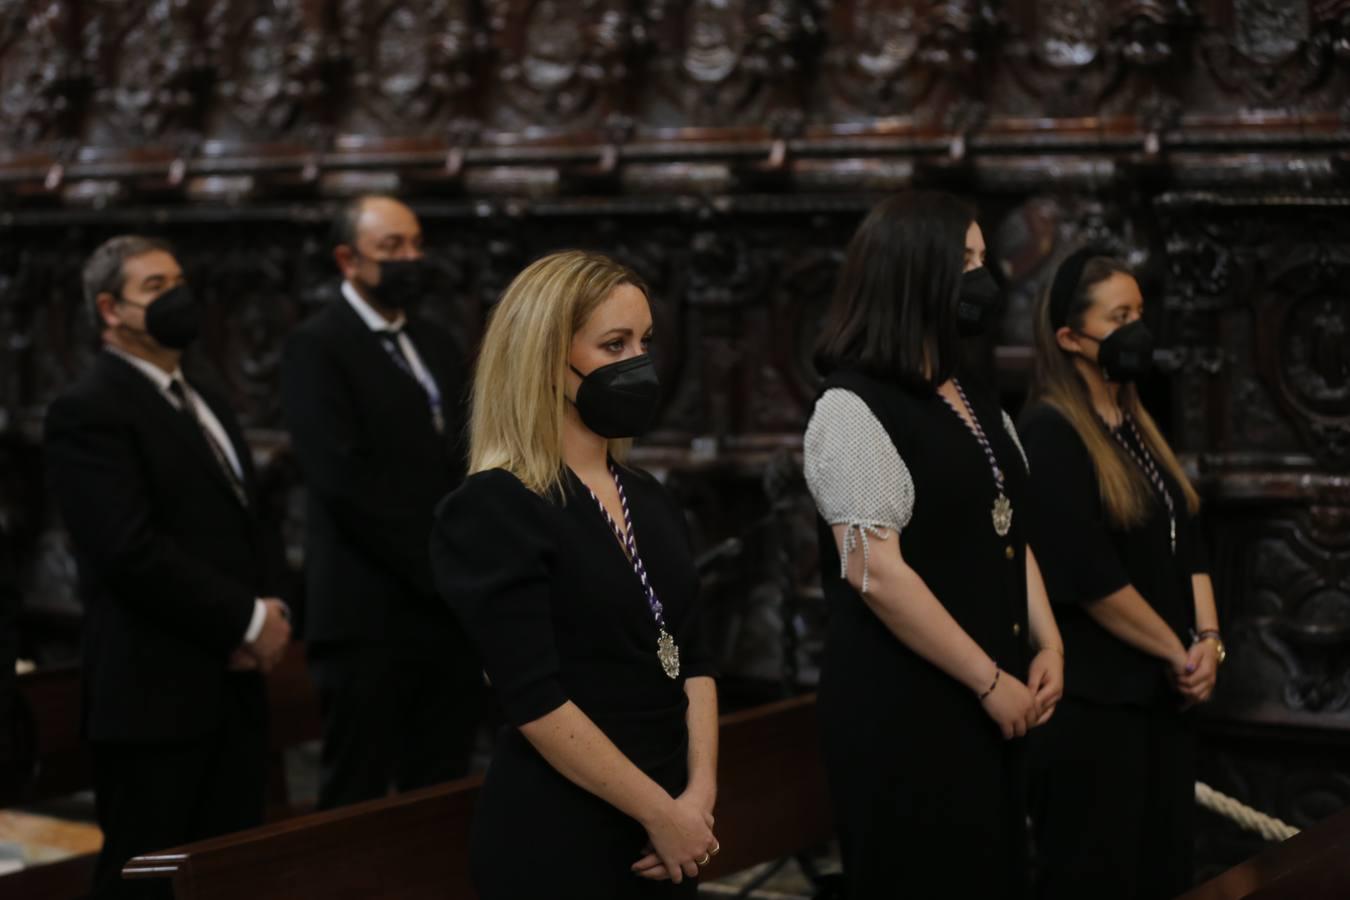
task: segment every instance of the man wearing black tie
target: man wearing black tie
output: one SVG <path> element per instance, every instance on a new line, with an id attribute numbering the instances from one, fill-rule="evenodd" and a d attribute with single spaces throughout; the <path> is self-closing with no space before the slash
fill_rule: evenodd
<path id="1" fill-rule="evenodd" d="M 105 836 L 93 886 L 95 898 L 168 897 L 167 888 L 120 880 L 120 868 L 130 857 L 262 823 L 266 778 L 266 708 L 261 675 L 279 661 L 291 636 L 285 606 L 276 595 L 283 572 L 279 534 L 259 520 L 249 450 L 230 408 L 202 374 L 185 375 L 179 362 L 200 328 L 201 312 L 172 253 L 162 242 L 122 235 L 96 249 L 83 270 L 84 294 L 102 330 L 103 347 L 89 372 L 50 405 L 45 423 L 48 478 L 74 545 L 85 612 L 83 643 L 84 727 L 91 744 L 98 819 Z"/>
<path id="2" fill-rule="evenodd" d="M 481 676 L 467 639 L 432 585 L 428 546 L 435 505 L 461 480 L 464 466 L 461 447 L 464 360 L 450 334 L 404 308 L 420 299 L 426 284 L 420 223 L 410 209 L 391 197 L 367 196 L 350 201 L 340 212 L 333 228 L 334 257 L 343 276 L 340 296 L 297 328 L 288 340 L 283 360 L 283 409 L 308 492 L 306 553 L 307 611 L 305 630 L 311 669 L 320 693 L 324 727 L 319 804 L 324 809 L 355 802 L 445 781 L 465 774 L 476 725 Z"/>

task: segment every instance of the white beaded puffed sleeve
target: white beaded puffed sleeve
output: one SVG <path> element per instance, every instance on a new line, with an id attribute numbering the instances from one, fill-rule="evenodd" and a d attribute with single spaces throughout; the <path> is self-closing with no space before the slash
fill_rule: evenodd
<path id="1" fill-rule="evenodd" d="M 826 391 L 818 401 L 804 436 L 804 474 L 819 513 L 829 525 L 848 525 L 840 557 L 841 577 L 846 577 L 848 556 L 861 543 L 864 560 L 862 594 L 868 590 L 868 535 L 885 540 L 885 529 L 899 534 L 909 523 L 914 509 L 915 491 L 912 477 L 884 427 L 861 398 L 851 391 L 835 388 Z"/>

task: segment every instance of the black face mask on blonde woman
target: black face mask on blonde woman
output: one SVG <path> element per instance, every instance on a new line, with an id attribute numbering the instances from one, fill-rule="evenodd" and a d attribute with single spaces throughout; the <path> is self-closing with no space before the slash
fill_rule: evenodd
<path id="1" fill-rule="evenodd" d="M 650 354 L 644 354 L 594 369 L 588 374 L 583 374 L 573 366 L 572 370 L 582 379 L 574 402 L 583 423 L 596 434 L 609 439 L 640 437 L 654 424 L 660 395 L 660 382 Z"/>

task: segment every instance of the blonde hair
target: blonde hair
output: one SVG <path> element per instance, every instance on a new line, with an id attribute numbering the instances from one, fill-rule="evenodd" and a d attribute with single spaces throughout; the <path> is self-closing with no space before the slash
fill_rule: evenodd
<path id="1" fill-rule="evenodd" d="M 1107 519 L 1119 528 L 1139 527 L 1148 517 L 1153 490 L 1138 466 L 1106 431 L 1094 407 L 1089 388 L 1074 364 L 1074 355 L 1060 347 L 1056 338 L 1057 326 L 1052 322 L 1050 290 L 1044 291 L 1036 306 L 1034 327 L 1035 363 L 1028 403 L 1044 403 L 1055 409 L 1069 422 L 1086 447 L 1096 471 L 1099 493 Z M 1182 490 L 1186 509 L 1194 515 L 1200 507 L 1200 498 L 1154 420 L 1141 403 L 1134 383 L 1126 383 L 1121 386 L 1117 400 L 1122 411 L 1133 419 L 1148 450 Z M 1094 257 L 1086 263 L 1065 316 L 1065 324 L 1078 330 L 1082 325 L 1083 315 L 1093 304 L 1093 289 L 1117 273 L 1134 277 L 1124 264 L 1108 257 Z"/>
<path id="2" fill-rule="evenodd" d="M 469 474 L 499 468 L 514 474 L 528 489 L 542 496 L 559 496 L 563 489 L 562 433 L 566 409 L 565 378 L 573 337 L 599 305 L 620 285 L 632 285 L 647 295 L 646 285 L 630 269 L 602 255 L 576 249 L 551 254 L 532 263 L 511 281 L 490 317 L 475 370 L 469 428 Z M 632 440 L 609 440 L 609 454 L 623 462 Z"/>

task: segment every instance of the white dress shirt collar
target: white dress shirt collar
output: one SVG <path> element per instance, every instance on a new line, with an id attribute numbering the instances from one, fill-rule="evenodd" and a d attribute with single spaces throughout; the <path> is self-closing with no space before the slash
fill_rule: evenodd
<path id="1" fill-rule="evenodd" d="M 398 331 L 406 324 L 406 318 L 401 311 L 393 322 L 389 322 L 368 303 L 360 295 L 353 285 L 345 279 L 341 286 L 341 293 L 344 298 L 371 331 L 379 332 Z"/>
<path id="2" fill-rule="evenodd" d="M 105 345 L 103 349 L 127 362 L 151 380 L 154 385 L 161 391 L 168 391 L 170 384 L 175 380 L 183 381 L 183 377 L 181 367 L 177 368 L 171 373 L 166 372 L 158 366 L 150 362 L 111 345 Z"/>

